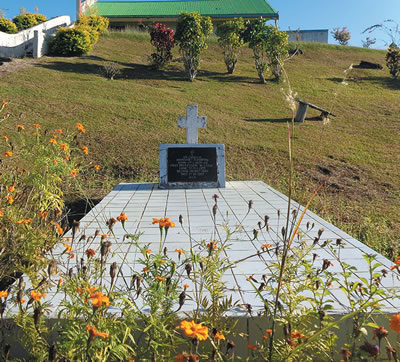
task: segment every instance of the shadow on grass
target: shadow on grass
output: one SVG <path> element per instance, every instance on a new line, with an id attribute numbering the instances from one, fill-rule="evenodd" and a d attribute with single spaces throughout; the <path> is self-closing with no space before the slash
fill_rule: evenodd
<path id="1" fill-rule="evenodd" d="M 272 119 L 245 119 L 246 122 L 259 123 L 285 123 L 290 122 L 293 120 L 290 118 L 286 118 L 276 119 L 270 118 Z"/>
<path id="2" fill-rule="evenodd" d="M 400 79 L 396 79 L 390 78 L 388 75 L 387 77 L 383 76 L 371 76 L 367 77 L 357 77 L 356 80 L 358 82 L 364 82 L 376 85 L 379 85 L 388 88 L 398 90 L 400 89 Z M 334 77 L 332 78 L 326 78 L 329 80 L 333 82 L 340 83 L 344 80 L 341 78 Z M 353 80 L 349 79 L 344 81 L 351 83 L 352 81 Z"/>
<path id="3" fill-rule="evenodd" d="M 72 225 L 73 220 L 77 220 L 78 221 L 84 217 L 88 212 L 102 200 L 100 199 L 91 199 L 89 200 L 81 199 L 79 200 L 75 200 L 66 204 L 66 209 L 70 211 L 68 213 L 67 215 L 68 225 Z"/>

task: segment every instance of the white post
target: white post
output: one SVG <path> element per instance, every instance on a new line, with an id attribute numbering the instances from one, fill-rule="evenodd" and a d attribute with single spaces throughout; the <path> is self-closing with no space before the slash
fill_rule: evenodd
<path id="1" fill-rule="evenodd" d="M 186 144 L 198 144 L 198 128 L 206 128 L 206 117 L 197 115 L 198 111 L 198 105 L 188 105 L 187 108 L 186 116 L 182 116 L 178 118 L 178 128 L 186 128 Z"/>

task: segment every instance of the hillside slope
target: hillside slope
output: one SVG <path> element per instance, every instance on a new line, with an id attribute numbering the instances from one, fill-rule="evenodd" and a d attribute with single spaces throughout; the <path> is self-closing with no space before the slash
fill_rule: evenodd
<path id="1" fill-rule="evenodd" d="M 185 131 L 177 129 L 177 118 L 185 113 L 186 104 L 199 104 L 199 114 L 207 116 L 208 128 L 200 131 L 199 143 L 224 143 L 226 147 L 227 180 L 262 180 L 287 194 L 288 154 L 288 126 L 291 113 L 282 91 L 288 92 L 288 82 L 259 84 L 250 49 L 243 49 L 234 75 L 227 75 L 221 51 L 214 40 L 207 51 L 202 55 L 201 70 L 193 83 L 186 81 L 181 62 L 175 61 L 164 71 L 153 71 L 148 64 L 148 57 L 153 50 L 145 34 L 114 33 L 102 37 L 91 55 L 79 58 L 58 58 L 44 57 L 31 67 L 22 68 L 17 72 L 3 73 L 0 79 L 0 97 L 10 101 L 9 112 L 17 115 L 23 111 L 22 122 L 40 122 L 42 127 L 57 128 L 71 126 L 78 121 L 83 123 L 88 131 L 89 156 L 103 166 L 104 178 L 103 195 L 121 180 L 136 181 L 157 181 L 159 143 L 185 143 Z M 313 202 L 313 210 L 390 257 L 398 253 L 400 194 L 399 166 L 400 162 L 400 82 L 391 79 L 387 70 L 371 70 L 353 69 L 344 74 L 350 65 L 365 60 L 384 64 L 384 51 L 328 45 L 302 44 L 303 54 L 295 57 L 285 65 L 292 89 L 301 98 L 330 110 L 338 116 L 325 125 L 316 119 L 317 111 L 309 110 L 307 122 L 296 126 L 294 138 L 296 178 L 295 199 L 304 204 L 318 185 L 328 178 L 327 185 Z M 118 62 L 122 73 L 115 81 L 108 81 L 101 74 L 101 67 L 108 61 Z M 18 119 L 14 117 L 2 124 L 1 135 L 14 131 Z M 174 56 L 179 57 L 178 51 L 174 48 Z"/>

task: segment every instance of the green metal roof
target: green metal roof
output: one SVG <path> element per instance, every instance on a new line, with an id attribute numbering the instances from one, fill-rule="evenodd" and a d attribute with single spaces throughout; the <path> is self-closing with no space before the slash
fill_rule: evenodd
<path id="1" fill-rule="evenodd" d="M 276 11 L 264 0 L 189 0 L 185 1 L 105 1 L 97 2 L 93 7 L 98 9 L 98 15 L 110 18 L 114 18 L 121 17 L 125 18 L 129 17 L 134 18 L 169 18 L 177 17 L 181 11 L 186 12 L 191 12 L 198 11 L 202 16 L 219 17 L 253 17 L 278 18 Z"/>

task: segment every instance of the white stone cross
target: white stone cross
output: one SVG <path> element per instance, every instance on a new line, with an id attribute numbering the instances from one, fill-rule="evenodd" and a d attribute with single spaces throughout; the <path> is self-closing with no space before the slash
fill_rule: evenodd
<path id="1" fill-rule="evenodd" d="M 198 128 L 206 128 L 206 118 L 208 117 L 202 116 L 198 116 L 198 105 L 188 105 L 187 108 L 186 116 L 180 116 L 178 119 L 178 128 L 186 128 L 186 144 L 198 144 Z"/>

